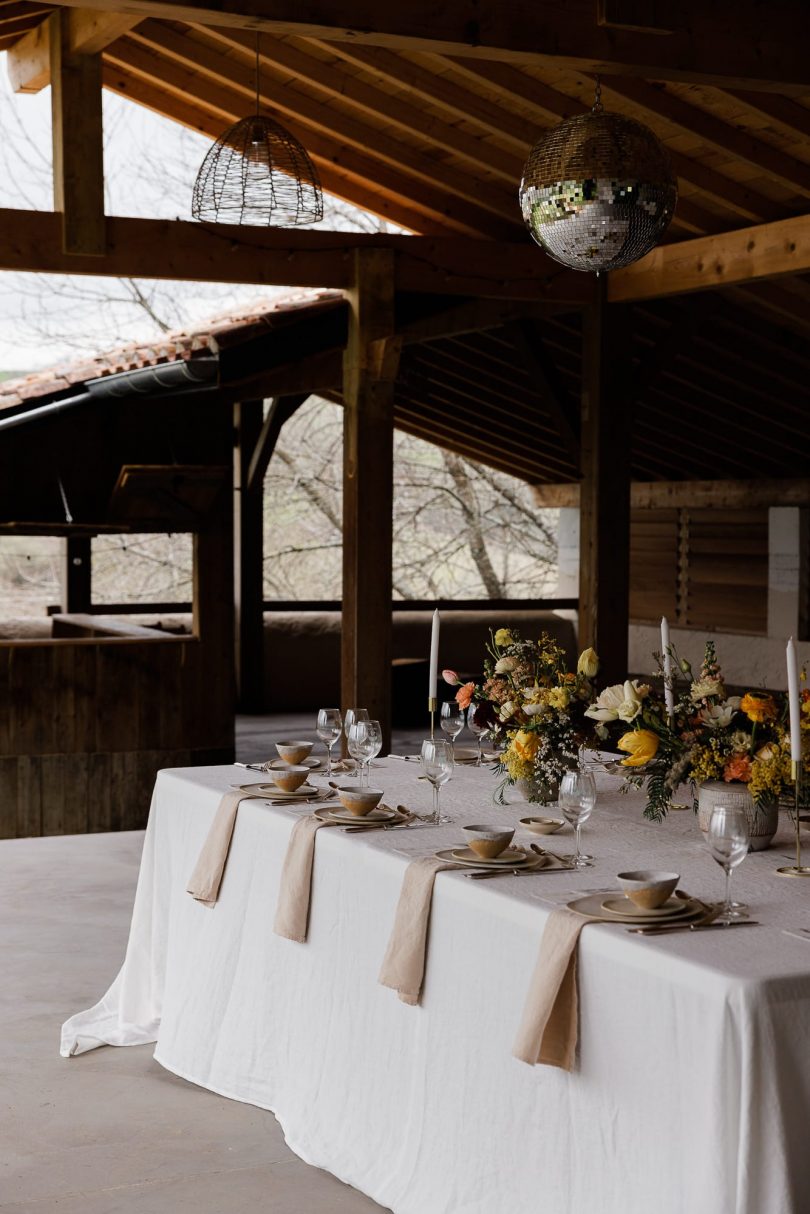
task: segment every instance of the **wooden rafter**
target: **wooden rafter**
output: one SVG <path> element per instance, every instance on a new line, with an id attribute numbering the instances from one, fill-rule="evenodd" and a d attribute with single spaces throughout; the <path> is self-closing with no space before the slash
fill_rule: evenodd
<path id="1" fill-rule="evenodd" d="M 810 87 L 810 60 L 806 23 L 798 22 L 792 0 L 770 0 L 765 38 L 759 5 L 729 0 L 684 0 L 678 7 L 677 30 L 668 36 L 598 26 L 592 0 L 569 0 L 564 6 L 553 0 L 538 0 L 529 6 L 522 0 L 501 0 L 483 9 L 475 0 L 450 0 L 438 8 L 433 0 L 412 0 L 406 5 L 379 5 L 367 0 L 346 0 L 337 8 L 332 0 L 277 0 L 269 12 L 266 0 L 209 0 L 193 5 L 183 0 L 127 0 L 128 12 L 222 27 L 260 28 L 282 34 L 386 46 L 398 50 L 451 52 L 479 59 L 499 58 L 619 75 L 698 82 L 800 95 Z M 71 6 L 114 9 L 115 0 L 70 0 Z"/>
<path id="2" fill-rule="evenodd" d="M 772 223 L 657 248 L 640 261 L 609 275 L 609 297 L 612 302 L 656 298 L 797 274 L 810 270 L 810 214 Z"/>
<path id="3" fill-rule="evenodd" d="M 123 13 L 92 10 L 73 9 L 68 12 L 66 42 L 70 53 L 79 55 L 96 54 L 139 23 L 140 18 Z M 35 93 L 45 87 L 51 80 L 49 37 L 50 22 L 43 21 L 17 42 L 8 52 L 7 70 L 14 92 Z"/>
<path id="4" fill-rule="evenodd" d="M 396 253 L 397 289 L 517 300 L 567 302 L 575 309 L 589 299 L 593 285 L 589 277 L 562 268 L 527 243 L 502 244 L 496 241 L 301 230 L 243 228 L 178 221 L 107 217 L 107 253 L 104 258 L 66 257 L 60 248 L 59 215 L 46 212 L 0 210 L 0 269 L 296 286 L 346 288 L 351 250 L 362 247 L 391 247 Z"/>

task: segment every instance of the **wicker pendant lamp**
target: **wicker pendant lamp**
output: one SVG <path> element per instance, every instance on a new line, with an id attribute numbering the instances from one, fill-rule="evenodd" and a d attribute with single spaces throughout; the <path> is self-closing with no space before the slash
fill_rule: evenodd
<path id="1" fill-rule="evenodd" d="M 242 119 L 223 133 L 206 154 L 195 181 L 192 200 L 192 216 L 198 220 L 240 225 L 285 227 L 319 222 L 323 217 L 323 195 L 317 171 L 302 144 L 282 126 L 260 112 L 259 65 L 259 34 L 256 38 L 256 110 L 254 115 Z"/>
<path id="2" fill-rule="evenodd" d="M 635 120 L 603 111 L 598 78 L 593 110 L 566 121 L 543 136 L 532 148 L 524 169 L 519 195 L 523 218 L 536 242 L 555 260 L 573 269 L 600 272 L 624 266 L 642 257 L 659 242 L 673 215 L 677 199 L 677 183 L 666 150 L 650 129 Z"/>

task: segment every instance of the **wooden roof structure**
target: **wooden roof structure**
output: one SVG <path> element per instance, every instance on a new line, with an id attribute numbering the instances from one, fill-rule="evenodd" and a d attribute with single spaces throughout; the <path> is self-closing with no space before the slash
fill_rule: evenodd
<path id="1" fill-rule="evenodd" d="M 344 342 L 309 352 L 305 384 L 299 363 L 270 362 L 254 382 L 283 401 L 314 389 L 341 396 L 345 409 L 344 646 L 345 700 L 385 708 L 387 573 L 390 568 L 390 444 L 393 422 L 540 484 L 580 481 L 581 520 L 580 639 L 606 652 L 617 672 L 625 666 L 630 481 L 802 477 L 807 449 L 810 315 L 810 30 L 802 0 L 687 0 L 667 6 L 626 0 L 409 0 L 397 6 L 354 0 L 70 0 L 58 6 L 0 2 L 0 40 L 16 90 L 29 93 L 53 84 L 55 212 L 2 212 L 0 269 L 262 283 L 345 292 Z M 253 109 L 255 35 L 260 34 L 261 100 L 306 146 L 328 191 L 397 223 L 414 236 L 245 229 L 104 215 L 100 97 L 103 86 L 213 138 Z M 681 189 L 676 214 L 663 244 L 642 260 L 599 281 L 561 268 L 528 240 L 517 206 L 517 188 L 526 152 L 542 131 L 590 107 L 598 74 L 606 108 L 645 121 L 668 147 Z M 374 588 L 361 588 L 361 555 L 382 573 Z"/>

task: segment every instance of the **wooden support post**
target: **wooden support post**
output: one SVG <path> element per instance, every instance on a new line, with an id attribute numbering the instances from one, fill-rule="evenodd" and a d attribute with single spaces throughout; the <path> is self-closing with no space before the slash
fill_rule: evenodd
<path id="1" fill-rule="evenodd" d="M 87 536 L 67 536 L 64 545 L 62 586 L 62 610 L 68 613 L 89 613 L 91 606 L 91 538 Z"/>
<path id="2" fill-rule="evenodd" d="M 187 704 L 188 717 L 197 723 L 189 731 L 200 736 L 229 740 L 232 749 L 234 732 L 235 686 L 233 652 L 234 623 L 233 584 L 233 533 L 232 488 L 229 480 L 210 515 L 206 529 L 194 534 L 193 553 L 193 629 L 200 646 L 198 702 Z"/>
<path id="3" fill-rule="evenodd" d="M 54 209 L 62 214 L 63 251 L 68 254 L 103 256 L 106 251 L 104 200 L 102 105 L 102 61 L 100 53 L 85 54 L 70 50 L 69 14 L 66 9 L 59 9 L 50 16 L 50 55 L 52 94 Z"/>
<path id="4" fill-rule="evenodd" d="M 393 391 L 397 370 L 399 344 L 394 334 L 394 259 L 391 252 L 381 249 L 355 251 L 353 284 L 348 294 L 350 310 L 348 339 L 344 359 L 343 395 L 344 407 L 342 675 L 342 708 L 365 707 L 372 718 L 381 720 L 384 753 L 391 747 L 391 626 L 393 461 Z"/>
<path id="5" fill-rule="evenodd" d="M 252 400 L 234 404 L 234 592 L 237 705 L 241 712 L 262 712 L 264 701 L 263 578 L 263 481 L 259 481 L 253 490 L 248 487 L 249 470 L 263 422 L 261 400 Z"/>
<path id="6" fill-rule="evenodd" d="M 606 303 L 607 281 L 601 277 L 595 303 L 583 315 L 582 423 L 581 444 L 583 478 L 580 497 L 580 560 L 579 639 L 581 649 L 592 645 L 601 659 L 600 682 L 614 683 L 627 678 L 629 597 L 630 501 L 630 370 L 628 354 L 629 320 L 623 308 Z"/>

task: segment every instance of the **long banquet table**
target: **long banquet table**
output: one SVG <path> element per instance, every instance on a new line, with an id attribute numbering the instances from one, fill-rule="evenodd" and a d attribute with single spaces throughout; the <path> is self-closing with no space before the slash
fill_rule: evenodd
<path id="1" fill-rule="evenodd" d="M 261 777 L 231 766 L 161 771 L 156 782 L 124 966 L 98 1006 L 71 1018 L 62 1029 L 65 1056 L 101 1045 L 156 1042 L 155 1059 L 167 1069 L 215 1092 L 274 1111 L 294 1153 L 360 1189 L 397 1214 L 772 1214 L 805 1214 L 810 1208 L 810 940 L 786 933 L 810 927 L 810 884 L 774 876 L 790 846 L 786 821 L 772 850 L 748 857 L 736 876 L 736 894 L 749 902 L 760 927 L 651 937 L 628 934 L 620 925 L 588 924 L 580 938 L 580 1057 L 573 1073 L 518 1062 L 510 1053 L 548 912 L 582 892 L 614 885 L 616 871 L 651 866 L 679 871 L 682 886 L 704 898 L 720 897 L 723 874 L 708 856 L 691 812 L 674 814 L 660 827 L 643 821 L 639 796 L 618 794 L 618 780 L 600 774 L 598 805 L 582 839 L 597 861 L 591 869 L 474 882 L 452 871 L 436 878 L 422 1006 L 408 1006 L 377 981 L 408 860 L 459 842 L 458 825 L 348 835 L 335 828 L 318 831 L 308 940 L 300 945 L 272 932 L 280 872 L 292 826 L 303 810 L 248 801 L 241 804 L 218 904 L 204 908 L 184 890 L 224 790 Z M 488 771 L 460 767 L 441 795 L 457 823 L 496 820 L 515 823 L 526 805 L 493 806 L 494 778 Z M 428 810 L 430 787 L 417 781 L 418 766 L 389 758 L 372 773 L 390 801 Z M 547 845 L 572 850 L 569 828 Z"/>

